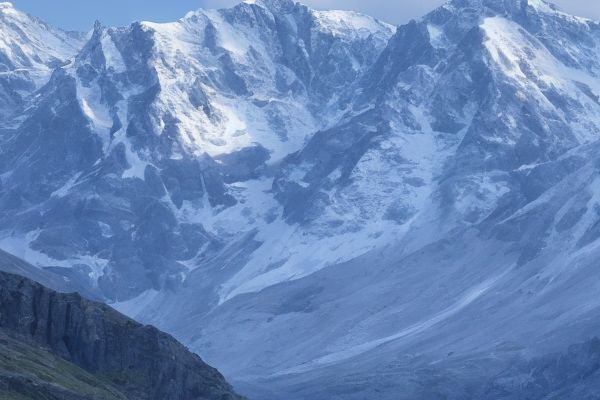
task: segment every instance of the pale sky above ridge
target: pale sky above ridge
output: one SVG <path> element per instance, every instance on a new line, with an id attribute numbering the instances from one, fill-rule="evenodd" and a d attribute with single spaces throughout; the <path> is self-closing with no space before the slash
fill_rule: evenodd
<path id="1" fill-rule="evenodd" d="M 240 0 L 11 0 L 17 8 L 39 17 L 54 25 L 65 29 L 85 31 L 90 30 L 96 18 L 108 26 L 119 26 L 126 25 L 135 20 L 147 20 L 160 22 L 173 21 L 183 16 L 186 12 L 200 8 L 217 8 L 228 7 Z M 400 24 L 421 16 L 438 6 L 443 4 L 445 0 L 302 0 L 301 2 L 315 8 L 322 9 L 349 9 L 367 13 L 392 24 Z M 578 15 L 600 20 L 600 0 L 555 0 L 554 2 L 567 12 Z"/>

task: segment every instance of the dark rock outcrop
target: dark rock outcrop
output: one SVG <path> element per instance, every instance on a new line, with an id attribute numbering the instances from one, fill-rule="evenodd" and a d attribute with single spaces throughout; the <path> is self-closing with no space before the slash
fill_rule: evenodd
<path id="1" fill-rule="evenodd" d="M 66 294 L 58 293 L 30 280 L 11 274 L 0 272 L 0 332 L 11 337 L 22 338 L 93 375 L 102 379 L 130 399 L 183 400 L 201 399 L 212 400 L 234 400 L 241 399 L 217 370 L 210 367 L 170 336 L 159 331 L 155 327 L 144 326 L 120 314 L 107 306 L 84 299 L 78 294 Z M 8 377 L 0 371 L 5 385 L 14 378 Z"/>

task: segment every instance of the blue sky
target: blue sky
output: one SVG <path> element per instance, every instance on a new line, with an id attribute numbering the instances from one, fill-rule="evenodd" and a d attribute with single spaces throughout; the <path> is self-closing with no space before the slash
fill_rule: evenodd
<path id="1" fill-rule="evenodd" d="M 237 2 L 237 0 L 12 0 L 13 4 L 20 9 L 42 18 L 54 25 L 68 29 L 85 31 L 91 28 L 97 18 L 106 25 L 125 25 L 134 20 L 173 21 L 184 15 L 188 11 L 199 8 L 216 8 L 228 6 Z M 398 24 L 416 18 L 444 2 L 444 0 L 303 0 L 302 2 L 316 8 L 327 9 L 331 8 L 352 9 L 368 13 L 389 22 Z M 564 9 L 572 13 L 593 18 L 600 20 L 600 0 L 554 0 Z"/>

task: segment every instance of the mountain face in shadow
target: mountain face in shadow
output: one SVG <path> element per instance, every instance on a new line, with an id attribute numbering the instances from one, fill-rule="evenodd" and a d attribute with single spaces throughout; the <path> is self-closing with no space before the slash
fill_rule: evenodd
<path id="1" fill-rule="evenodd" d="M 150 326 L 144 326 L 125 317 L 107 306 L 87 300 L 76 294 L 57 293 L 21 276 L 0 272 L 0 386 L 0 397 L 4 399 L 105 399 L 240 400 L 218 371 L 210 367 L 171 337 Z"/>
<path id="2" fill-rule="evenodd" d="M 120 28 L 96 24 L 87 36 L 63 32 L 0 2 L 0 247 L 36 266 L 37 271 L 13 262 L 13 269 L 61 290 L 75 291 L 107 303 L 130 317 L 167 331 L 258 399 L 399 399 L 471 398 L 551 394 L 563 368 L 543 361 L 552 354 L 570 354 L 570 346 L 588 342 L 591 356 L 600 323 L 600 155 L 600 22 L 566 14 L 544 0 L 451 0 L 420 19 L 396 27 L 352 11 L 316 10 L 290 0 L 247 0 L 224 10 L 197 10 L 172 23 L 136 22 Z M 89 369 L 102 364 L 93 351 L 72 354 Z M 587 371 L 584 350 L 572 359 L 554 356 Z M 584 389 L 595 386 L 570 374 L 565 385 Z M 73 342 L 55 348 L 65 356 Z"/>

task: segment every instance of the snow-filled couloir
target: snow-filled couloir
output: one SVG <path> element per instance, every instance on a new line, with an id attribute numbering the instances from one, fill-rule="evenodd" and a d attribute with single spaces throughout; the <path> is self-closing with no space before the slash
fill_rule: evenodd
<path id="1" fill-rule="evenodd" d="M 224 10 L 197 10 L 172 23 L 139 22 L 118 29 L 97 24 L 84 43 L 77 42 L 83 36 L 45 28 L 59 45 L 31 66 L 12 53 L 0 56 L 29 71 L 52 71 L 20 100 L 23 108 L 0 130 L 0 247 L 88 288 L 124 313 L 171 332 L 258 398 L 396 399 L 401 386 L 404 398 L 484 398 L 510 392 L 507 381 L 493 381 L 513 358 L 540 356 L 590 337 L 597 327 L 597 274 L 599 204 L 597 156 L 600 134 L 600 23 L 568 15 L 543 0 L 452 0 L 421 19 L 398 27 L 350 11 L 317 11 L 289 0 L 254 0 Z M 439 377 L 449 385 L 428 385 L 430 375 Z M 28 41 L 36 53 L 34 34 Z"/>

